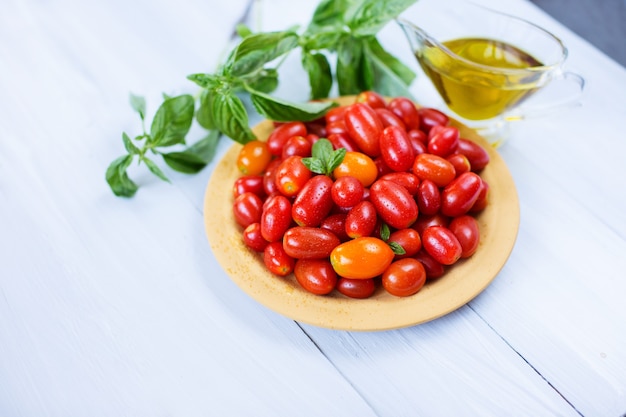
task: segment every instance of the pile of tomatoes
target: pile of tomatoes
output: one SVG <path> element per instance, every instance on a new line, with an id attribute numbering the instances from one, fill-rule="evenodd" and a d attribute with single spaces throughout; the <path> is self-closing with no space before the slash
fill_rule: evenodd
<path id="1" fill-rule="evenodd" d="M 409 296 L 418 292 L 427 281 L 441 277 L 450 266 L 474 253 L 480 241 L 478 224 L 474 215 L 486 208 L 489 187 L 479 174 L 489 162 L 489 155 L 480 145 L 461 137 L 458 129 L 450 125 L 448 116 L 436 109 L 419 107 L 404 96 L 386 99 L 369 90 L 358 95 L 353 103 L 333 108 L 322 118 L 313 122 L 274 123 L 274 129 L 266 141 L 253 141 L 244 145 L 237 158 L 237 165 L 242 174 L 235 182 L 233 211 L 235 219 L 242 229 L 243 240 L 248 247 L 260 253 L 268 270 L 281 277 L 293 273 L 299 284 L 308 291 L 321 295 L 336 291 L 351 298 L 368 298 L 381 286 L 394 296 Z"/>

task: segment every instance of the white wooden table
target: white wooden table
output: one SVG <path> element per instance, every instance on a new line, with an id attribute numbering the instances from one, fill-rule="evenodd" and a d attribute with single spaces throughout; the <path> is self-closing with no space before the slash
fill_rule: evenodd
<path id="1" fill-rule="evenodd" d="M 214 163 L 195 177 L 168 172 L 173 184 L 162 183 L 141 169 L 130 173 L 141 187 L 134 199 L 114 198 L 103 178 L 107 164 L 122 153 L 121 131 L 138 132 L 138 120 L 128 105 L 128 92 L 146 96 L 153 113 L 162 93 L 196 92 L 186 74 L 213 70 L 247 1 L 109 1 L 99 2 L 4 0 L 0 6 L 0 415 L 4 417 L 193 416 L 626 416 L 626 142 L 623 126 L 626 115 L 626 70 L 525 0 L 511 0 L 498 4 L 555 32 L 570 47 L 569 67 L 582 73 L 588 81 L 582 106 L 549 118 L 527 121 L 517 126 L 511 141 L 500 150 L 515 180 L 521 204 L 521 224 L 514 252 L 494 282 L 473 301 L 445 317 L 415 327 L 383 332 L 334 331 L 298 323 L 265 308 L 241 291 L 225 274 L 213 256 L 203 228 L 202 197 Z M 265 0 L 260 15 L 261 30 L 278 29 L 307 22 L 315 3 L 286 0 Z M 295 75 L 276 92 L 292 99 L 306 99 L 308 91 L 295 58 L 280 70 Z M 398 29 L 391 26 L 383 32 L 383 42 L 417 70 Z M 439 105 L 427 78 L 421 76 L 411 89 L 424 105 Z M 216 162 L 231 143 L 222 140 Z"/>

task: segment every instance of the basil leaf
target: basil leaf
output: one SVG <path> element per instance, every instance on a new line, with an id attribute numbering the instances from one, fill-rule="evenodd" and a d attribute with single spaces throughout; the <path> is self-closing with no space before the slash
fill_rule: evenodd
<path id="1" fill-rule="evenodd" d="M 317 119 L 322 116 L 331 108 L 338 105 L 331 101 L 321 102 L 295 103 L 280 99 L 261 92 L 252 90 L 248 88 L 252 102 L 256 110 L 262 115 L 271 120 L 284 122 L 297 120 L 304 121 L 311 121 Z"/>
<path id="2" fill-rule="evenodd" d="M 304 34 L 300 40 L 302 49 L 306 51 L 327 49 L 330 50 L 335 50 L 336 46 L 342 35 L 342 33 L 336 29 L 326 30 L 328 29 L 322 29 L 310 34 Z"/>
<path id="3" fill-rule="evenodd" d="M 209 88 L 214 87 L 217 83 L 217 78 L 211 74 L 199 73 L 194 74 L 187 75 L 188 80 L 192 81 L 201 87 L 205 88 Z"/>
<path id="4" fill-rule="evenodd" d="M 169 182 L 171 181 L 165 176 L 165 175 L 159 167 L 151 160 L 144 156 L 142 156 L 140 160 L 146 164 L 146 165 L 152 173 L 164 181 Z"/>
<path id="5" fill-rule="evenodd" d="M 130 104 L 133 109 L 137 112 L 139 113 L 141 119 L 144 120 L 146 112 L 146 102 L 144 97 L 135 95 L 131 93 L 129 97 Z"/>
<path id="6" fill-rule="evenodd" d="M 190 95 L 180 95 L 182 96 L 172 97 L 165 100 L 158 109 L 152 122 L 150 135 L 152 143 L 157 146 L 169 146 L 180 143 L 184 143 L 186 135 L 190 128 L 194 114 L 194 98 Z"/>
<path id="7" fill-rule="evenodd" d="M 372 89 L 383 95 L 393 97 L 401 96 L 413 99 L 413 95 L 409 90 L 408 85 L 403 78 L 400 77 L 375 54 L 368 54 L 372 63 L 374 72 L 374 83 Z"/>
<path id="8" fill-rule="evenodd" d="M 327 162 L 327 166 L 326 168 L 328 173 L 331 173 L 342 163 L 347 152 L 347 148 L 339 148 L 333 152 Z"/>
<path id="9" fill-rule="evenodd" d="M 359 76 L 359 87 L 361 91 L 373 90 L 375 82 L 374 66 L 369 53 L 366 46 L 364 46 L 359 67 L 358 66 Z"/>
<path id="10" fill-rule="evenodd" d="M 397 242 L 391 241 L 393 242 L 388 242 L 388 244 L 392 250 L 395 255 L 402 255 L 406 254 L 406 252 L 404 248 L 399 244 Z"/>
<path id="11" fill-rule="evenodd" d="M 138 187 L 128 176 L 126 171 L 132 162 L 134 157 L 131 155 L 126 155 L 118 158 L 111 163 L 107 169 L 105 177 L 111 189 L 116 196 L 127 197 L 132 197 L 137 191 Z"/>
<path id="12" fill-rule="evenodd" d="M 263 68 L 255 78 L 246 82 L 255 90 L 260 91 L 265 93 L 269 93 L 273 91 L 277 88 L 278 84 L 278 72 L 274 69 Z"/>
<path id="13" fill-rule="evenodd" d="M 344 36 L 338 44 L 337 53 L 336 78 L 340 95 L 350 95 L 357 94 L 362 91 L 359 81 L 359 68 L 355 63 L 361 62 L 361 56 L 363 48 L 361 42 L 350 36 Z"/>
<path id="14" fill-rule="evenodd" d="M 381 63 L 378 65 L 383 65 L 393 72 L 397 77 L 401 79 L 404 84 L 408 86 L 414 81 L 416 74 L 398 59 L 386 51 L 375 37 L 372 37 L 367 44 L 370 52 Z"/>
<path id="15" fill-rule="evenodd" d="M 364 0 L 360 6 L 356 10 L 347 23 L 351 30 L 353 35 L 358 37 L 363 36 L 374 35 L 380 31 L 387 23 L 396 17 L 410 6 L 416 2 L 416 0 Z"/>
<path id="16" fill-rule="evenodd" d="M 311 172 L 319 174 L 325 174 L 325 167 L 323 161 L 319 159 L 310 157 L 305 157 L 307 158 L 302 158 L 301 162 L 308 168 Z"/>
<path id="17" fill-rule="evenodd" d="M 181 152 L 177 152 L 163 153 L 162 156 L 167 165 L 176 171 L 189 174 L 193 174 L 202 170 L 207 164 L 211 162 L 215 154 L 217 145 L 219 140 L 219 131 L 213 130 L 206 136 L 187 149 Z"/>
<path id="18" fill-rule="evenodd" d="M 350 0 L 322 0 L 318 5 L 315 10 L 308 28 L 307 31 L 315 31 L 316 28 L 332 26 L 337 27 L 344 26 L 343 17 L 351 2 Z"/>
<path id="19" fill-rule="evenodd" d="M 390 231 L 389 227 L 385 222 L 381 223 L 380 236 L 383 241 L 387 241 L 389 239 L 390 235 Z"/>
<path id="20" fill-rule="evenodd" d="M 339 166 L 343 160 L 347 151 L 345 148 L 334 150 L 331 142 L 328 139 L 322 138 L 315 142 L 312 148 L 311 157 L 302 158 L 302 163 L 311 171 L 318 174 L 331 175 L 333 170 Z"/>
<path id="21" fill-rule="evenodd" d="M 236 25 L 235 30 L 238 35 L 242 38 L 245 38 L 253 34 L 252 30 L 245 24 L 244 23 L 240 23 Z"/>
<path id="22" fill-rule="evenodd" d="M 210 104 L 210 98 L 211 90 L 204 89 L 200 96 L 199 103 L 199 107 L 196 113 L 196 119 L 200 126 L 208 130 L 215 129 L 215 124 L 213 120 L 212 110 Z"/>
<path id="23" fill-rule="evenodd" d="M 313 144 L 311 152 L 312 157 L 320 159 L 326 161 L 329 159 L 333 152 L 333 147 L 331 142 L 327 139 L 320 139 Z"/>
<path id="24" fill-rule="evenodd" d="M 218 91 L 214 91 L 209 97 L 210 107 L 212 111 L 213 120 L 217 129 L 232 139 L 242 144 L 256 139 L 249 127 L 249 119 L 245 108 L 241 100 L 231 91 L 222 92 Z"/>
<path id="25" fill-rule="evenodd" d="M 316 99 L 328 97 L 333 82 L 331 70 L 326 56 L 320 53 L 315 54 L 304 52 L 302 56 L 302 64 L 308 75 L 311 92 L 310 93 L 310 99 Z"/>
<path id="26" fill-rule="evenodd" d="M 266 63 L 270 62 L 288 52 L 298 46 L 298 35 L 293 32 L 288 31 L 284 32 L 279 32 L 259 33 L 251 35 L 242 40 L 229 57 L 224 71 L 234 76 L 242 76 L 253 73 L 263 67 Z"/>
<path id="27" fill-rule="evenodd" d="M 122 137 L 125 148 L 128 153 L 132 155 L 135 154 L 140 154 L 140 150 L 133 144 L 131 138 L 124 132 L 123 131 Z"/>

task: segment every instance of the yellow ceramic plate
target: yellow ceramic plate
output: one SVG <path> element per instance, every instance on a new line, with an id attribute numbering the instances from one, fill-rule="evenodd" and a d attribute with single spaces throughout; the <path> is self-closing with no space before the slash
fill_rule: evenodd
<path id="1" fill-rule="evenodd" d="M 347 298 L 336 291 L 326 296 L 320 296 L 309 293 L 301 288 L 293 275 L 284 278 L 276 276 L 265 269 L 261 256 L 245 246 L 242 240 L 242 230 L 233 219 L 232 210 L 233 199 L 232 186 L 239 174 L 235 162 L 241 145 L 235 144 L 230 148 L 216 167 L 207 187 L 204 204 L 204 217 L 206 232 L 215 257 L 232 280 L 251 297 L 267 307 L 294 320 L 326 328 L 362 331 L 373 331 L 400 328 L 427 322 L 458 309 L 478 295 L 492 282 L 507 260 L 514 246 L 519 226 L 519 203 L 514 182 L 502 158 L 477 134 L 464 126 L 457 124 L 461 130 L 462 137 L 473 140 L 487 149 L 490 155 L 490 163 L 480 174 L 490 185 L 489 206 L 477 216 L 481 234 L 481 243 L 476 253 L 469 259 L 460 261 L 448 270 L 443 277 L 429 282 L 415 295 L 403 298 L 390 295 L 382 287 L 369 299 L 362 300 Z M 255 127 L 254 131 L 259 139 L 265 140 L 273 128 L 271 121 L 264 121 Z M 336 100 L 342 103 L 353 102 L 353 98 L 346 97 Z"/>

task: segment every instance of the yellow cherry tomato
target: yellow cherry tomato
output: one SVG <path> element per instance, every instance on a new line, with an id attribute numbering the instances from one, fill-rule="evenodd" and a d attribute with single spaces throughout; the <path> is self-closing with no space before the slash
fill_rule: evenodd
<path id="1" fill-rule="evenodd" d="M 243 146 L 239 153 L 237 160 L 237 166 L 240 172 L 245 175 L 258 175 L 265 171 L 272 158 L 272 156 L 265 141 L 253 140 L 243 145 Z"/>
<path id="2" fill-rule="evenodd" d="M 340 165 L 333 171 L 333 174 L 336 179 L 345 176 L 351 176 L 356 178 L 361 182 L 364 187 L 367 187 L 375 181 L 378 175 L 378 170 L 373 160 L 367 155 L 363 153 L 355 151 L 348 151 Z"/>
<path id="3" fill-rule="evenodd" d="M 330 254 L 330 261 L 333 268 L 337 274 L 344 278 L 363 279 L 373 278 L 382 274 L 389 266 L 392 262 L 395 256 L 389 245 L 381 239 L 373 237 L 359 237 L 343 243 L 335 247 Z"/>

